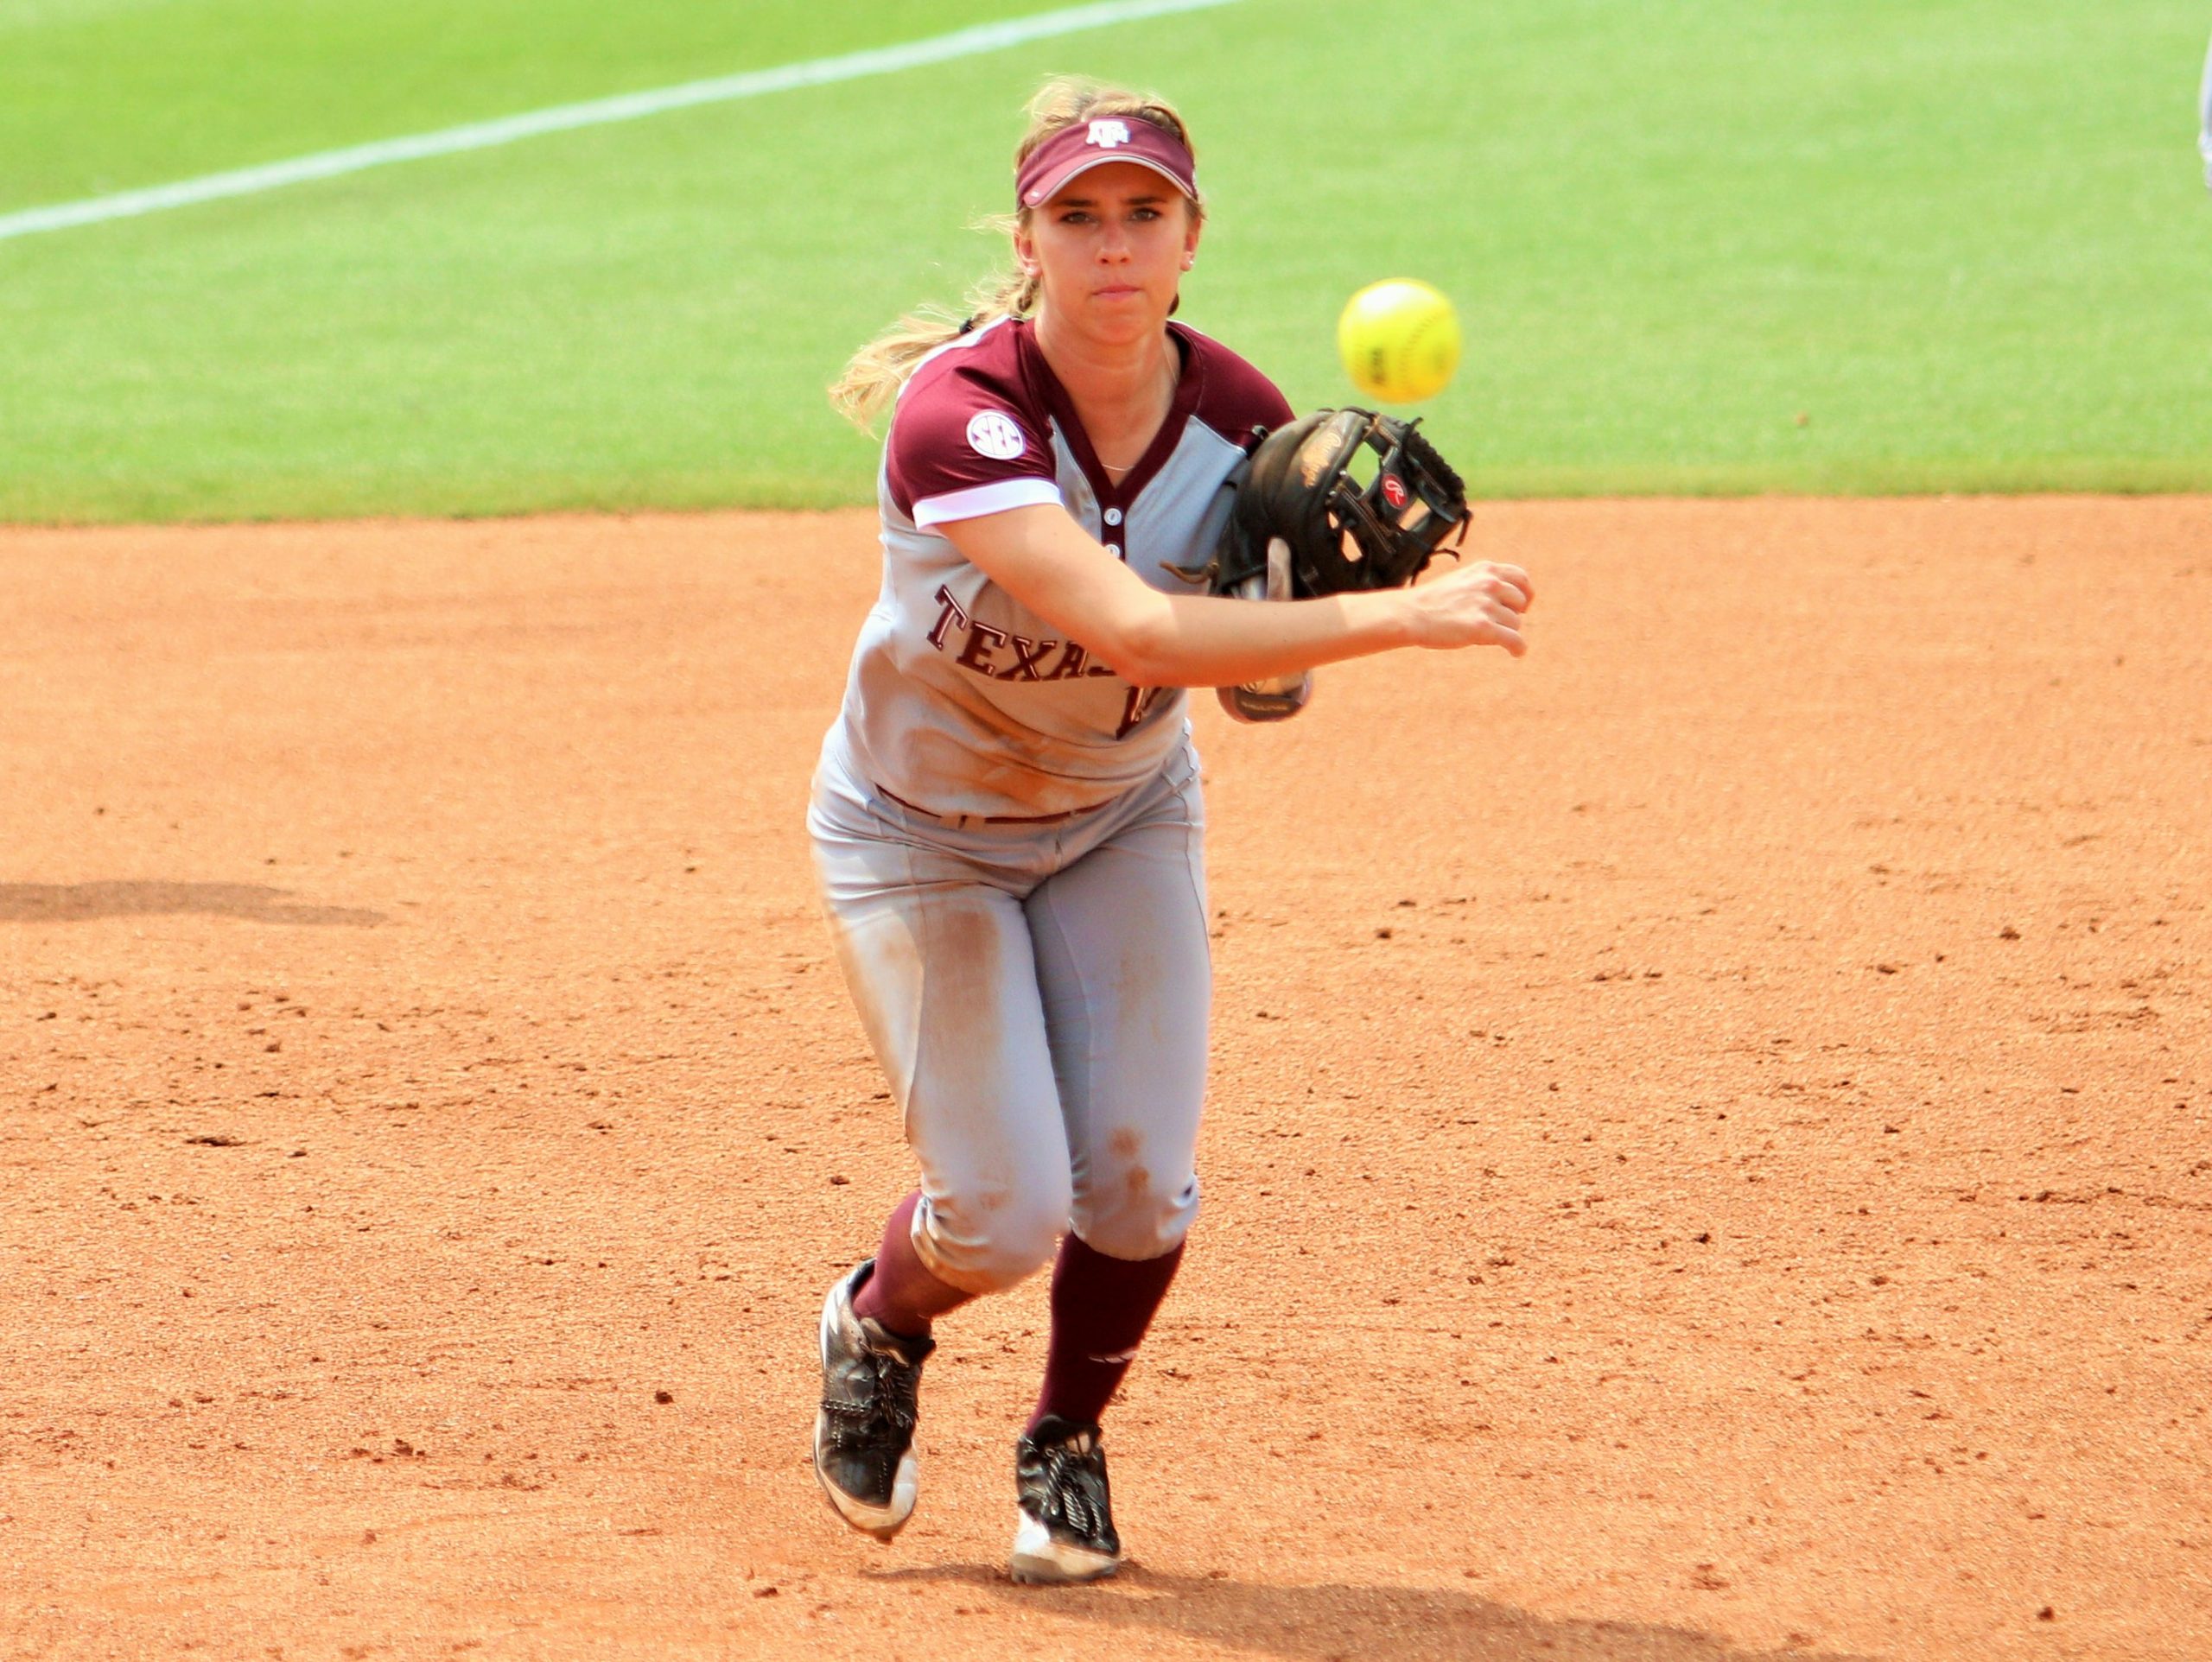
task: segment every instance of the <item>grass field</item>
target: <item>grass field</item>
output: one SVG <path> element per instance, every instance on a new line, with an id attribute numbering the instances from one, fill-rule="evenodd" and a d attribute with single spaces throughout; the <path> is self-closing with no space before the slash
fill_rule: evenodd
<path id="1" fill-rule="evenodd" d="M 1459 300 L 1472 351 L 1431 423 L 1485 493 L 2212 488 L 2212 213 L 2190 141 L 2206 16 L 2183 0 L 2114 0 L 2096 8 L 1975 0 L 1714 0 L 1698 7 L 1605 0 L 1501 0 L 1492 5 L 1251 0 L 1219 10 L 1104 29 L 929 69 L 682 112 L 129 220 L 0 241 L 0 520 L 50 522 L 855 502 L 870 492 L 874 449 L 830 414 L 819 390 L 855 344 L 915 301 L 954 298 L 996 255 L 967 224 L 1002 205 L 1019 104 L 1045 72 L 1072 69 L 1159 86 L 1192 116 L 1217 217 L 1185 313 L 1269 369 L 1300 405 L 1344 399 L 1330 329 L 1344 295 L 1375 276 L 1425 276 Z M 1043 7 L 988 0 L 745 4 L 252 4 L 245 0 L 0 0 L 0 213 L 599 96 L 895 42 Z"/>

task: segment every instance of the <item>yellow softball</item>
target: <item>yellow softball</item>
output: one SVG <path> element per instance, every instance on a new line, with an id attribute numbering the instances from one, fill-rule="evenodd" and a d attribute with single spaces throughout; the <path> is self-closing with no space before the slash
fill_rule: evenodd
<path id="1" fill-rule="evenodd" d="M 1368 285 L 1351 296 L 1340 316 L 1337 335 L 1340 355 L 1351 381 L 1361 392 L 1382 403 L 1412 403 L 1436 396 L 1449 383 L 1459 364 L 1462 343 L 1460 327 L 1450 301 L 1436 289 L 1414 279 L 1393 279 Z"/>

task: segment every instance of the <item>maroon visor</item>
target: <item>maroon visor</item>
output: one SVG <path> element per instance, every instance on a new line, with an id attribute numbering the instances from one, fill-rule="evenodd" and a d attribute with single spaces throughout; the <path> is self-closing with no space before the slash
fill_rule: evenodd
<path id="1" fill-rule="evenodd" d="M 1020 168 L 1017 179 L 1017 200 L 1023 207 L 1037 207 L 1056 196 L 1076 177 L 1094 167 L 1115 162 L 1132 162 L 1159 173 L 1185 196 L 1196 200 L 1195 163 L 1190 151 L 1168 131 L 1146 120 L 1133 116 L 1095 118 L 1066 126 L 1035 149 Z"/>

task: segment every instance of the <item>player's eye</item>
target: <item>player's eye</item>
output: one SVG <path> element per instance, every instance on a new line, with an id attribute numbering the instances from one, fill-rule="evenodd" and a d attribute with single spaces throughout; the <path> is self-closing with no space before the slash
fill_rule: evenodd
<path id="1" fill-rule="evenodd" d="M 1162 216 L 1157 208 L 1144 206 L 1134 210 L 1131 218 L 1141 222 L 1148 222 L 1159 219 Z"/>

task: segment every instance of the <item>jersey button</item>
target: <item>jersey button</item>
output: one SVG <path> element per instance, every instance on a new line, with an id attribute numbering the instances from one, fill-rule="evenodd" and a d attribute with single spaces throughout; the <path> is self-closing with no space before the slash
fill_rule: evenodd
<path id="1" fill-rule="evenodd" d="M 1104 511 L 1103 520 L 1108 526 L 1116 526 L 1121 523 L 1122 517 L 1122 511 L 1117 507 L 1109 507 Z"/>
<path id="2" fill-rule="evenodd" d="M 1105 544 L 1106 551 L 1118 559 L 1122 557 L 1122 549 L 1117 542 L 1109 542 Z"/>

